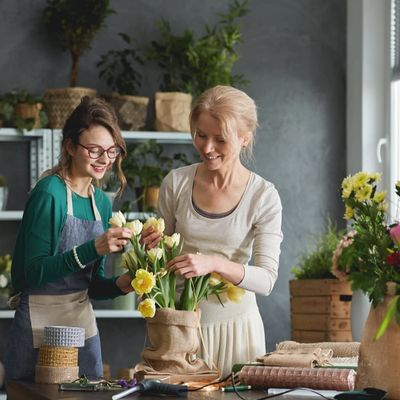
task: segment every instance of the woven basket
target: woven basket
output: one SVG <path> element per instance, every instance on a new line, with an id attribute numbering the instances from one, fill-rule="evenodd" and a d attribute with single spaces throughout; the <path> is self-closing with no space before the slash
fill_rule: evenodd
<path id="1" fill-rule="evenodd" d="M 34 120 L 34 124 L 32 128 L 33 129 L 37 129 L 41 127 L 40 112 L 43 106 L 41 103 L 30 104 L 28 103 L 19 103 L 15 106 L 14 113 L 14 118 L 28 119 L 32 119 Z"/>
<path id="2" fill-rule="evenodd" d="M 97 94 L 96 90 L 87 88 L 75 87 L 70 88 L 62 88 L 46 89 L 44 93 L 44 98 L 46 105 L 46 111 L 48 119 L 48 127 L 54 129 L 62 129 L 66 120 L 79 103 L 84 96 L 89 96 L 93 97 Z"/>
<path id="3" fill-rule="evenodd" d="M 131 96 L 127 95 L 120 95 L 114 93 L 107 99 L 113 107 L 117 115 L 119 125 L 122 130 L 136 131 L 144 127 L 146 123 L 147 111 L 148 107 L 149 99 L 148 97 Z"/>
<path id="4" fill-rule="evenodd" d="M 35 383 L 57 384 L 56 383 L 70 382 L 78 379 L 79 371 L 79 366 L 73 367 L 60 367 L 44 366 L 36 365 L 35 370 Z"/>
<path id="5" fill-rule="evenodd" d="M 38 365 L 42 366 L 65 367 L 74 367 L 78 366 L 78 348 L 70 347 L 61 347 L 45 346 L 41 346 L 39 350 Z"/>

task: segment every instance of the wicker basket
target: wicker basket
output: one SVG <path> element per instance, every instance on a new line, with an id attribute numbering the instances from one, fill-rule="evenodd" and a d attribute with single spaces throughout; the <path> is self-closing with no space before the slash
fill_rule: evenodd
<path id="1" fill-rule="evenodd" d="M 34 124 L 31 129 L 36 129 L 41 128 L 40 111 L 43 107 L 42 103 L 28 104 L 30 103 L 19 103 L 15 106 L 14 113 L 14 118 L 20 118 L 24 120 L 28 119 L 32 119 L 34 120 Z"/>
<path id="2" fill-rule="evenodd" d="M 48 127 L 54 129 L 62 129 L 66 120 L 79 103 L 84 96 L 96 96 L 97 92 L 93 89 L 77 87 L 70 88 L 62 88 L 46 89 L 44 93 L 44 98 L 46 105 L 46 111 L 48 119 Z"/>
<path id="3" fill-rule="evenodd" d="M 107 99 L 115 110 L 118 120 L 119 125 L 122 130 L 136 131 L 142 128 L 146 125 L 146 121 L 149 98 L 147 97 L 131 96 L 125 95 L 113 94 Z"/>
<path id="4" fill-rule="evenodd" d="M 70 347 L 41 346 L 39 350 L 38 365 L 42 366 L 65 367 L 74 367 L 78 365 L 78 348 Z"/>

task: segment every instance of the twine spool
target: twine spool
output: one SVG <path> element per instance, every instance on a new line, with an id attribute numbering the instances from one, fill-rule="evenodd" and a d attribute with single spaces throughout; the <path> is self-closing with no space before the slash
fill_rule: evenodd
<path id="1" fill-rule="evenodd" d="M 43 383 L 52 384 L 65 382 L 72 381 L 78 379 L 79 370 L 79 366 L 73 367 L 62 367 L 46 366 L 36 365 L 35 370 L 35 383 Z"/>
<path id="2" fill-rule="evenodd" d="M 59 347 L 45 346 L 41 346 L 39 350 L 38 365 L 42 366 L 65 367 L 74 367 L 78 366 L 78 348 L 72 347 Z"/>

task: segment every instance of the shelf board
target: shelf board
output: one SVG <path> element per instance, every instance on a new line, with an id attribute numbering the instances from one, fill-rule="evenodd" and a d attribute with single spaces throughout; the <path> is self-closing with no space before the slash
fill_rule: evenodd
<path id="1" fill-rule="evenodd" d="M 21 220 L 23 215 L 23 211 L 0 211 L 0 221 L 17 221 Z"/>
<path id="2" fill-rule="evenodd" d="M 169 132 L 147 131 L 138 131 L 134 132 L 126 131 L 121 131 L 122 135 L 125 140 L 135 140 L 142 141 L 151 139 L 155 140 L 159 142 L 170 143 L 192 143 L 191 133 L 177 132 Z"/>
<path id="3" fill-rule="evenodd" d="M 120 310 L 108 309 L 104 310 L 98 309 L 94 310 L 96 318 L 141 318 L 140 312 L 136 310 Z M 15 310 L 0 310 L 0 319 L 12 319 L 14 316 Z"/>
<path id="4" fill-rule="evenodd" d="M 34 138 L 38 138 L 42 137 L 46 134 L 52 133 L 50 129 L 36 129 L 29 131 L 25 130 L 25 129 L 21 132 L 18 131 L 14 128 L 0 128 L 0 140 L 14 140 L 12 141 L 19 140 L 28 140 Z"/>

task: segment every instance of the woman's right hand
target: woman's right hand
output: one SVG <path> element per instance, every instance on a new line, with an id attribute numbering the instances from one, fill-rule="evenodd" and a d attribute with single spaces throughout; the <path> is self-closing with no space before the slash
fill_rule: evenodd
<path id="1" fill-rule="evenodd" d="M 153 226 L 151 226 L 145 230 L 142 231 L 141 240 L 141 244 L 145 244 L 147 249 L 150 249 L 156 247 L 161 240 L 162 236 L 159 232 L 155 230 Z"/>
<path id="2" fill-rule="evenodd" d="M 132 231 L 129 228 L 113 227 L 104 232 L 102 235 L 95 239 L 95 246 L 96 250 L 99 255 L 105 255 L 109 254 L 113 252 L 117 252 L 121 251 L 128 242 L 132 235 Z"/>

